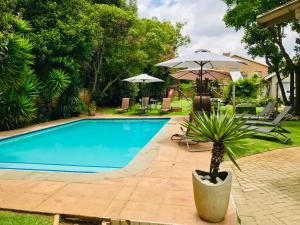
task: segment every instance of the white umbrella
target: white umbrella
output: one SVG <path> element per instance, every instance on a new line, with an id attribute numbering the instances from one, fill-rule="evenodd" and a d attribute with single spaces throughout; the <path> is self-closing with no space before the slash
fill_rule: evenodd
<path id="1" fill-rule="evenodd" d="M 192 53 L 177 57 L 173 59 L 157 64 L 157 66 L 160 66 L 172 68 L 192 68 L 199 67 L 198 75 L 200 82 L 200 86 L 202 89 L 202 82 L 203 68 L 211 69 L 217 67 L 219 68 L 223 66 L 236 66 L 240 64 L 245 64 L 245 63 L 236 59 L 229 57 L 212 53 L 210 51 L 201 49 Z M 197 88 L 198 95 L 199 94 L 201 94 L 199 89 Z"/>
<path id="2" fill-rule="evenodd" d="M 149 83 L 160 82 L 164 82 L 164 81 L 155 77 L 150 76 L 147 74 L 142 74 L 137 76 L 136 76 L 125 79 L 122 81 L 125 81 L 133 83 Z"/>
<path id="3" fill-rule="evenodd" d="M 205 67 L 206 68 L 217 68 L 225 66 L 235 66 L 239 64 L 245 64 L 245 63 L 236 59 L 222 55 L 214 54 L 207 50 L 200 49 L 192 53 L 180 56 L 170 60 L 156 64 L 159 66 L 174 68 L 195 68 L 200 67 L 200 69 Z"/>

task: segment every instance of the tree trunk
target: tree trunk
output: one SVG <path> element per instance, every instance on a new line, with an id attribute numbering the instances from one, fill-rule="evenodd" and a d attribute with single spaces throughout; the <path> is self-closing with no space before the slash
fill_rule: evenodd
<path id="1" fill-rule="evenodd" d="M 281 94 L 283 101 L 284 105 L 289 105 L 289 103 L 287 99 L 286 95 L 282 81 L 279 71 L 274 72 L 276 73 L 276 75 L 278 83 L 281 93 Z"/>
<path id="2" fill-rule="evenodd" d="M 294 72 L 290 72 L 290 104 L 293 108 L 294 110 L 295 102 L 295 79 Z"/>
<path id="3" fill-rule="evenodd" d="M 283 45 L 282 40 L 282 31 L 280 26 L 276 27 L 276 32 L 273 32 L 275 38 L 274 39 L 275 42 L 278 46 L 286 62 L 287 67 L 290 75 L 291 84 L 290 89 L 290 102 L 292 107 L 294 107 L 294 86 L 294 75 L 296 71 L 296 66 L 289 55 L 286 51 Z"/>
<path id="4" fill-rule="evenodd" d="M 118 76 L 112 80 L 108 82 L 101 92 L 100 97 L 102 100 L 102 96 L 103 97 L 105 93 L 108 89 L 109 88 L 117 81 L 118 81 L 121 76 L 120 74 L 119 76 Z"/>
<path id="5" fill-rule="evenodd" d="M 220 164 L 222 163 L 225 151 L 225 147 L 224 144 L 220 143 L 215 143 L 213 144 L 212 155 L 210 167 L 210 171 L 211 181 L 213 183 L 217 183 L 217 179 L 216 181 L 218 175 Z"/>
<path id="6" fill-rule="evenodd" d="M 279 65 L 273 63 L 273 64 L 271 63 L 269 58 L 268 57 L 267 55 L 266 57 L 266 62 L 269 67 L 273 67 L 274 68 L 277 79 L 278 85 L 280 89 L 282 98 L 283 100 L 284 105 L 288 105 L 289 103 L 287 99 L 286 95 L 282 81 L 279 70 Z"/>
<path id="7" fill-rule="evenodd" d="M 94 75 L 94 79 L 91 94 L 91 98 L 92 100 L 96 91 L 98 79 L 99 73 L 100 75 L 100 70 L 102 65 L 104 53 L 104 42 L 103 42 L 100 49 L 97 50 L 95 59 L 93 60 L 97 61 L 94 63 L 93 69 Z"/>

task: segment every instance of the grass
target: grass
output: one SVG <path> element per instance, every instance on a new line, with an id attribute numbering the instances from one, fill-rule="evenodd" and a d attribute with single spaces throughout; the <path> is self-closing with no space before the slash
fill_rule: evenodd
<path id="1" fill-rule="evenodd" d="M 171 106 L 174 107 L 178 107 L 182 108 L 182 112 L 169 112 L 171 113 L 161 114 L 160 111 L 160 105 L 154 106 L 153 105 L 151 111 L 147 112 L 147 115 L 152 116 L 166 115 L 171 116 L 184 116 L 189 114 L 190 113 L 192 101 L 189 101 L 185 99 L 178 100 L 173 98 Z M 115 110 L 117 108 L 109 107 L 105 107 L 97 110 L 97 113 L 104 114 L 119 114 L 115 112 Z M 126 116 L 134 115 L 138 115 L 140 114 L 136 113 L 136 109 L 141 105 L 137 104 L 134 104 L 132 107 L 128 112 L 122 113 L 122 115 L 128 115 Z"/>
<path id="2" fill-rule="evenodd" d="M 171 112 L 163 115 L 176 116 L 188 116 L 191 111 L 192 106 L 192 102 L 191 98 L 190 100 L 184 99 L 178 100 L 175 97 L 172 101 L 171 106 L 174 107 L 178 107 L 182 108 L 182 112 Z M 104 114 L 119 114 L 115 112 L 116 108 L 112 107 L 105 107 L 97 110 L 97 113 Z M 147 115 L 151 116 L 155 116 L 162 115 L 161 113 L 160 115 L 160 105 L 157 105 L 157 108 L 153 107 L 152 111 L 147 112 Z M 138 115 L 138 113 L 136 113 L 136 109 L 141 105 L 138 104 L 134 104 L 131 109 L 132 110 L 121 114 L 124 115 L 128 115 L 126 116 L 134 115 Z M 225 106 L 221 106 L 221 110 L 222 112 L 226 112 L 231 114 L 233 113 L 233 109 L 232 105 L 227 105 Z M 262 109 L 258 107 L 257 114 Z"/>
<path id="3" fill-rule="evenodd" d="M 52 225 L 53 221 L 53 218 L 49 216 L 40 215 L 21 213 L 17 213 L 5 211 L 0 211 L 0 224 L 3 225 Z"/>
<path id="4" fill-rule="evenodd" d="M 237 157 L 241 157 L 259 153 L 281 148 L 285 148 L 295 146 L 300 146 L 300 121 L 286 121 L 282 123 L 282 126 L 290 132 L 286 134 L 291 140 L 288 144 L 283 144 L 283 142 L 275 138 L 269 136 L 263 135 L 259 135 L 236 142 L 237 146 L 235 150 Z M 178 115 L 183 116 L 187 116 L 191 112 L 192 102 L 182 98 L 179 102 L 177 99 L 173 99 L 172 103 L 172 107 L 180 107 L 183 109 L 182 112 L 172 112 L 164 115 L 172 116 L 176 116 Z M 103 108 L 97 111 L 98 113 L 107 114 L 115 114 L 115 108 Z M 225 106 L 221 106 L 221 112 L 233 113 L 233 108 L 230 104 Z M 159 110 L 160 106 L 157 106 L 157 109 L 152 109 L 152 111 L 146 114 L 152 116 L 156 116 L 160 115 Z M 123 113 L 123 115 L 136 115 L 135 110 L 139 105 L 137 104 L 133 106 L 133 110 L 126 113 Z M 257 114 L 263 109 L 258 107 L 257 110 Z"/>
<path id="5" fill-rule="evenodd" d="M 255 154 L 272 150 L 282 148 L 286 148 L 296 146 L 300 146 L 300 121 L 286 121 L 282 123 L 282 127 L 283 127 L 291 133 L 286 133 L 287 136 L 291 139 L 289 143 L 285 144 L 281 141 L 275 138 L 269 136 L 263 135 L 255 135 L 254 137 L 248 138 L 241 140 L 236 143 L 235 144 L 235 152 L 237 157 L 242 157 Z"/>

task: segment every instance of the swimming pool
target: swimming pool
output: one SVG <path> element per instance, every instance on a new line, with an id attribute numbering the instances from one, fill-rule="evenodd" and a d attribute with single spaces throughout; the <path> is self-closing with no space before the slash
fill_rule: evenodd
<path id="1" fill-rule="evenodd" d="M 0 140 L 0 169 L 13 169 L 28 170 L 51 171 L 74 172 L 91 173 L 115 170 L 125 167 L 136 155 L 168 121 L 170 119 L 85 119 L 41 130 Z"/>

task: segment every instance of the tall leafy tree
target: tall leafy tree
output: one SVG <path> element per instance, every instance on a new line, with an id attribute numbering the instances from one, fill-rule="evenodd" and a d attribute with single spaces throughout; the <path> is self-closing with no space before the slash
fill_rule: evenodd
<path id="1" fill-rule="evenodd" d="M 290 23 L 284 23 L 273 27 L 262 29 L 260 30 L 256 25 L 256 17 L 261 14 L 266 12 L 284 3 L 288 2 L 288 0 L 245 0 L 241 1 L 235 0 L 222 0 L 228 5 L 228 9 L 224 17 L 224 20 L 227 26 L 233 27 L 237 30 L 244 29 L 245 33 L 243 40 L 252 56 L 266 56 L 266 61 L 271 67 L 271 69 L 275 71 L 280 83 L 280 76 L 278 76 L 279 71 L 278 66 L 281 60 L 285 62 L 291 79 L 290 96 L 290 101 L 291 105 L 295 106 L 295 113 L 300 116 L 300 93 L 296 94 L 297 99 L 294 101 L 294 85 L 295 73 L 296 75 L 296 89 L 298 93 L 300 88 L 300 76 L 298 66 L 300 61 L 293 61 L 292 57 L 287 52 L 283 44 L 283 41 L 285 37 L 285 30 Z M 297 39 L 295 50 L 298 52 L 299 38 Z M 292 29 L 296 30 L 295 26 L 292 26 Z M 282 91 L 282 86 L 280 85 Z"/>
<path id="2" fill-rule="evenodd" d="M 44 100 L 46 108 L 41 110 L 41 116 L 47 119 L 69 115 L 70 116 L 78 114 L 80 106 L 79 95 L 79 88 L 81 85 L 81 68 L 84 63 L 90 62 L 93 51 L 93 43 L 92 43 L 94 32 L 87 10 L 90 4 L 87 0 L 66 0 L 62 1 L 42 0 L 26 0 L 24 1 L 18 1 L 17 10 L 22 12 L 23 17 L 30 22 L 34 30 L 30 33 L 29 37 L 33 44 L 33 52 L 36 56 L 34 66 L 34 68 L 41 81 L 46 85 L 53 71 L 61 70 L 60 76 L 68 75 L 62 79 L 68 79 L 72 82 L 61 92 L 60 96 L 56 96 L 58 104 L 50 113 L 47 95 Z M 70 104 L 74 107 L 61 107 L 60 103 L 64 106 Z M 68 98 L 59 98 L 68 94 Z M 55 95 L 55 92 L 49 95 Z M 68 110 L 66 113 L 63 109 Z"/>
<path id="3" fill-rule="evenodd" d="M 15 128 L 31 122 L 36 117 L 36 100 L 39 92 L 37 79 L 31 68 L 34 58 L 31 52 L 32 46 L 28 39 L 25 36 L 31 29 L 28 23 L 13 14 L 7 10 L 6 12 L 0 15 L 1 26 L 0 37 L 0 130 Z"/>
<path id="4" fill-rule="evenodd" d="M 146 93 L 152 93 L 158 95 L 164 94 L 167 87 L 169 83 L 169 71 L 165 68 L 154 66 L 158 63 L 174 57 L 178 48 L 179 47 L 186 44 L 190 41 L 188 37 L 181 34 L 183 24 L 178 23 L 174 26 L 169 22 L 166 21 L 162 22 L 155 19 L 142 19 L 136 25 L 135 29 L 138 34 L 139 38 L 140 46 L 142 50 L 146 55 L 145 67 L 144 67 L 143 71 L 166 81 L 163 83 L 159 83 L 152 85 L 147 85 Z"/>
<path id="5" fill-rule="evenodd" d="M 112 86 L 122 78 L 129 76 L 129 74 L 137 71 L 143 58 L 144 58 L 135 41 L 134 34 L 131 33 L 131 28 L 137 19 L 133 13 L 114 6 L 104 5 L 94 5 L 91 10 L 91 18 L 96 28 L 96 33 L 94 41 L 94 53 L 92 61 L 88 67 L 87 74 L 91 74 L 88 78 L 91 88 L 91 92 L 93 99 L 97 98 L 101 100 L 107 93 Z"/>
<path id="6" fill-rule="evenodd" d="M 160 77 L 167 78 L 167 70 L 162 68 L 158 68 L 153 65 L 167 58 L 173 57 L 177 48 L 187 42 L 189 38 L 181 36 L 182 23 L 175 26 L 168 22 L 161 22 L 157 20 L 142 19 L 138 19 L 134 12 L 108 5 L 96 5 L 92 7 L 91 18 L 95 25 L 96 30 L 93 61 L 87 67 L 87 83 L 90 87 L 93 98 L 104 103 L 110 103 L 115 104 L 121 94 L 120 87 L 125 88 L 131 87 L 120 80 L 144 72 Z M 156 84 L 153 88 L 161 91 L 164 87 Z"/>

